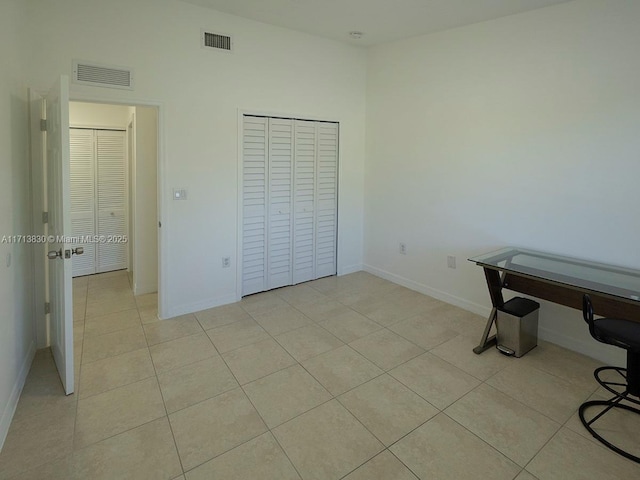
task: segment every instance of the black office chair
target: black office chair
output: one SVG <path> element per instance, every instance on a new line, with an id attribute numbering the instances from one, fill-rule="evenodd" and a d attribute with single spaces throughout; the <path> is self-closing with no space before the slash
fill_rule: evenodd
<path id="1" fill-rule="evenodd" d="M 598 384 L 615 395 L 610 399 L 605 401 L 600 400 L 588 401 L 580 405 L 579 416 L 582 423 L 592 436 L 612 450 L 640 464 L 640 458 L 625 451 L 609 442 L 596 432 L 592 426 L 595 422 L 611 409 L 616 408 L 640 414 L 640 409 L 621 403 L 623 400 L 636 405 L 640 405 L 640 323 L 626 320 L 611 318 L 594 319 L 594 312 L 592 303 L 588 294 L 583 296 L 583 316 L 588 325 L 592 337 L 600 342 L 616 346 L 627 350 L 627 368 L 608 366 L 598 368 L 593 372 Z M 605 408 L 588 422 L 585 418 L 585 410 L 597 406 Z M 618 381 L 604 379 L 601 372 L 613 372 Z"/>

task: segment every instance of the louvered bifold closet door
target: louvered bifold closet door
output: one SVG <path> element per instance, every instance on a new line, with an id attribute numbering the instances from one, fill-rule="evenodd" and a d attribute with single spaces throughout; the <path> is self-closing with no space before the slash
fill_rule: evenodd
<path id="1" fill-rule="evenodd" d="M 71 128 L 70 133 L 70 201 L 71 230 L 74 237 L 93 237 L 95 233 L 95 183 L 94 130 Z M 72 248 L 83 247 L 84 251 L 83 255 L 74 255 L 72 261 L 72 273 L 74 277 L 96 273 L 95 265 L 96 253 L 95 243 L 87 242 L 72 243 Z"/>
<path id="2" fill-rule="evenodd" d="M 267 263 L 267 289 L 273 289 L 292 284 L 292 228 L 293 168 L 294 143 L 293 132 L 293 120 L 270 118 L 269 123 L 268 212 Z"/>
<path id="3" fill-rule="evenodd" d="M 295 152 L 294 175 L 294 215 L 293 238 L 293 285 L 315 279 L 315 210 L 316 158 L 317 148 L 316 122 L 295 120 Z"/>
<path id="4" fill-rule="evenodd" d="M 242 232 L 243 236 L 242 269 L 242 296 L 248 295 L 266 290 L 267 234 L 267 182 L 268 160 L 268 118 L 245 116 L 243 124 L 243 166 L 242 170 L 243 194 L 243 219 Z"/>
<path id="5" fill-rule="evenodd" d="M 98 212 L 97 233 L 103 238 L 109 239 L 114 236 L 126 236 L 127 230 L 126 215 L 127 199 L 126 156 L 125 131 L 96 131 L 97 196 Z M 98 244 L 97 255 L 97 269 L 98 273 L 127 268 L 127 244 L 123 242 L 107 242 Z"/>
<path id="6" fill-rule="evenodd" d="M 316 278 L 337 274 L 337 227 L 338 177 L 338 144 L 339 124 L 333 123 L 317 122 L 318 150 L 316 167 L 317 177 L 316 228 Z"/>

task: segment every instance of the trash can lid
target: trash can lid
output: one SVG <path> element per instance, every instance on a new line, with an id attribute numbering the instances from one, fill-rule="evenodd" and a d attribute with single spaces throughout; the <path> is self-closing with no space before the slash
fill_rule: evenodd
<path id="1" fill-rule="evenodd" d="M 521 297 L 515 297 L 510 300 L 506 302 L 500 310 L 504 311 L 504 312 L 515 316 L 522 317 L 527 315 L 535 311 L 540 307 L 539 303 L 529 299 Z"/>

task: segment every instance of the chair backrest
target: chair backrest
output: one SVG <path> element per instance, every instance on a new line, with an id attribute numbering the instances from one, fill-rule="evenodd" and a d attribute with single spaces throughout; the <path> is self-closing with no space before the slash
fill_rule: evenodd
<path id="1" fill-rule="evenodd" d="M 589 294 L 583 294 L 583 317 L 585 321 L 589 326 L 590 333 L 595 339 L 600 340 L 597 335 L 595 331 L 594 322 L 594 314 L 593 305 L 590 298 Z"/>

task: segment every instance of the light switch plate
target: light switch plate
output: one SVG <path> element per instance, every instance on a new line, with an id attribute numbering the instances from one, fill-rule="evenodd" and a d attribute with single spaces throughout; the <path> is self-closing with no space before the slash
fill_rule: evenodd
<path id="1" fill-rule="evenodd" d="M 173 191 L 173 199 L 176 200 L 186 200 L 187 198 L 187 190 L 184 188 L 174 188 Z"/>

